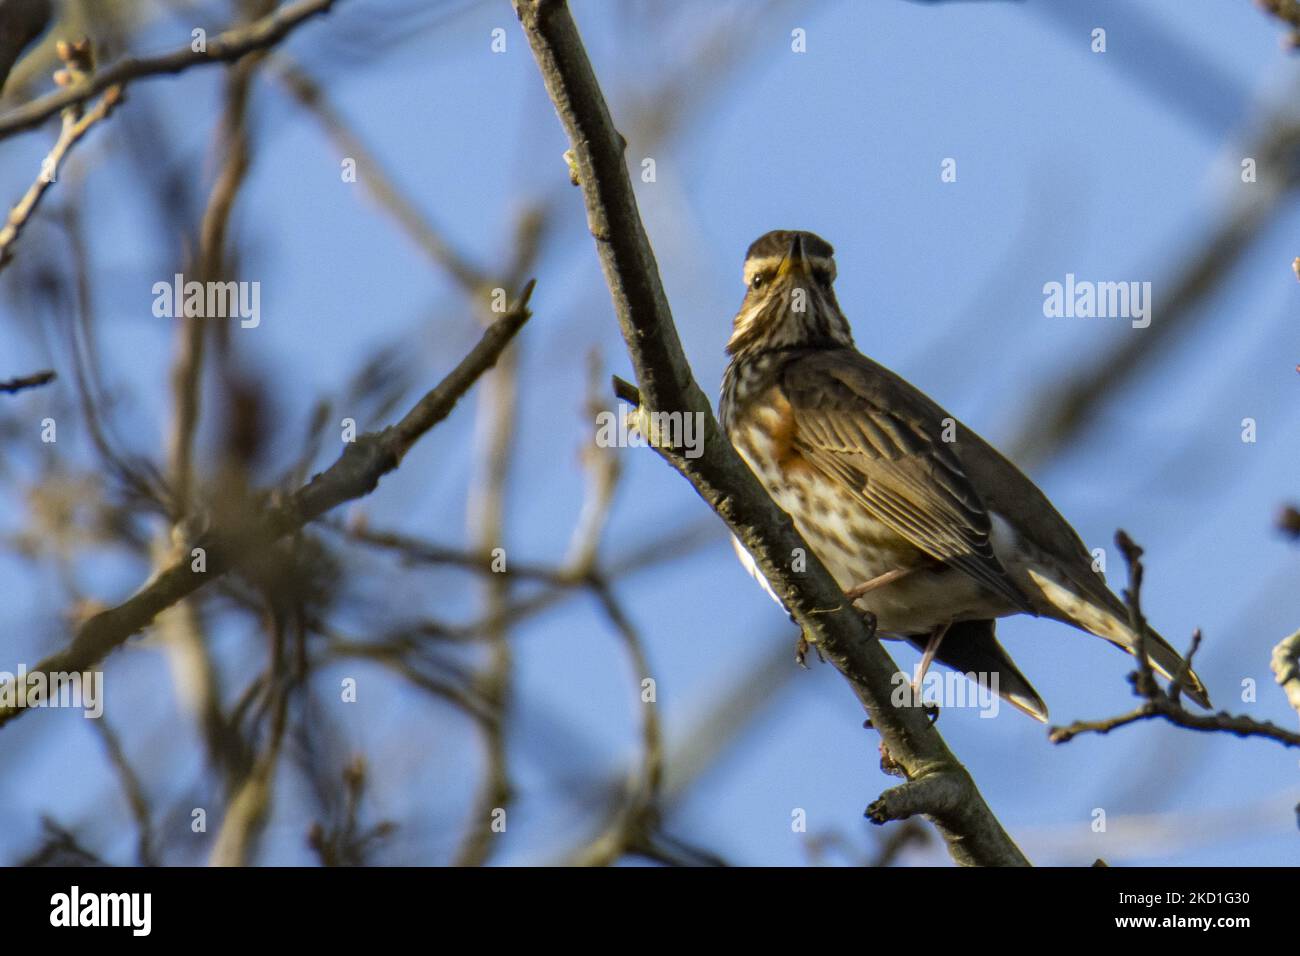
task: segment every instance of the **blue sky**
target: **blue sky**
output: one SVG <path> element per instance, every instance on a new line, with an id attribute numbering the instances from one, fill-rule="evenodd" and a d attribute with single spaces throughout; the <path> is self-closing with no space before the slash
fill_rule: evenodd
<path id="1" fill-rule="evenodd" d="M 1244 143 L 1294 95 L 1298 61 L 1279 50 L 1279 29 L 1248 2 L 1215 0 L 1201 4 L 1088 2 L 1073 17 L 1046 3 L 847 2 L 777 6 L 574 2 L 575 15 L 629 146 L 630 165 L 654 157 L 657 177 L 636 190 L 687 355 L 701 384 L 716 393 L 746 245 L 769 228 L 811 228 L 837 247 L 838 294 L 862 351 L 900 372 L 997 445 L 1012 442 L 1056 383 L 1138 331 L 1119 319 L 1045 318 L 1042 285 L 1066 278 L 1152 282 L 1155 326 L 1177 270 L 1215 223 L 1265 185 L 1240 182 Z M 1300 625 L 1300 555 L 1272 529 L 1277 508 L 1296 499 L 1300 290 L 1288 265 L 1300 252 L 1300 214 L 1292 200 L 1251 243 L 1178 345 L 1106 402 L 1095 423 L 1031 473 L 1092 548 L 1123 527 L 1147 549 L 1146 613 L 1177 647 L 1199 626 L 1207 638 L 1198 666 L 1219 706 L 1295 726 L 1267 668 L 1269 648 Z M 481 3 L 362 62 L 339 66 L 322 43 L 346 21 L 337 16 L 305 28 L 289 43 L 422 212 L 480 263 L 503 262 L 517 212 L 539 198 L 553 208 L 530 324 L 520 337 L 522 403 L 509 502 L 509 551 L 521 560 L 560 561 L 582 501 L 584 353 L 598 345 L 608 373 L 631 374 L 581 209 L 560 157 L 567 145 L 508 3 Z M 249 278 L 262 282 L 262 326 L 234 336 L 245 365 L 273 384 L 275 436 L 267 481 L 295 457 L 314 400 L 340 393 L 358 358 L 381 343 L 400 343 L 421 387 L 432 385 L 477 338 L 477 322 L 453 286 L 339 170 L 340 154 L 274 81 L 262 79 L 254 99 L 254 167 L 233 219 Z M 939 725 L 1012 835 L 1037 863 L 1290 864 L 1299 859 L 1297 757 L 1277 746 L 1147 724 L 1054 747 L 1042 727 L 1007 708 L 994 721 L 949 709 Z M 790 811 L 805 809 L 810 832 L 869 848 L 876 836 L 861 811 L 890 781 L 877 770 L 876 742 L 842 678 L 819 664 L 790 677 L 673 811 L 668 830 L 742 864 L 802 864 L 808 857 Z M 568 788 L 607 777 L 635 758 L 634 677 L 593 601 L 580 597 L 516 630 L 517 700 L 509 746 L 520 792 L 499 862 L 546 862 L 594 822 L 565 799 Z M 705 549 L 615 586 L 644 637 L 673 756 L 738 681 L 796 636 L 786 617 L 742 571 L 720 529 Z M 150 313 L 152 282 L 171 277 L 172 249 L 139 212 L 154 184 L 129 172 L 112 128 L 102 129 L 80 149 L 104 358 L 124 444 L 155 455 L 166 426 L 172 324 Z M 351 669 L 372 692 L 335 716 L 375 772 L 373 813 L 403 827 L 380 858 L 391 863 L 444 862 L 454 847 L 477 780 L 478 749 L 469 723 L 375 672 Z M 108 856 L 129 859 L 132 835 L 97 739 L 69 714 L 37 713 L 2 732 L 25 773 L 0 781 L 0 848 L 9 859 L 34 842 L 41 812 L 88 823 Z M 160 806 L 188 807 L 201 762 L 194 727 L 168 688 L 166 658 L 147 639 L 108 663 L 108 710 Z M 468 401 L 361 505 L 373 525 L 463 544 L 474 402 Z M 1128 709 L 1127 660 L 1103 642 L 1047 620 L 1005 620 L 998 634 L 1062 723 Z M 612 557 L 708 515 L 691 488 L 647 449 L 623 449 L 625 474 L 601 553 Z M 60 407 L 76 460 L 90 460 L 72 408 L 66 350 L 48 323 L 0 288 L 0 378 L 51 365 L 64 374 L 61 388 L 4 400 L 8 419 L 29 422 Z M 52 569 L 0 551 L 6 668 L 58 646 L 64 594 Z M 146 102 L 164 119 L 178 162 L 206 189 L 220 74 L 197 71 L 132 87 L 129 109 Z M 386 610 L 472 619 L 476 592 L 462 571 L 397 570 L 362 553 L 356 593 Z M 690 105 L 676 134 L 651 146 L 633 109 L 729 17 L 734 60 L 704 91 L 682 76 Z M 294 775 L 284 772 L 263 860 L 307 861 Z M 107 551 L 81 560 L 82 586 L 103 602 L 120 601 L 149 571 Z M 43 454 L 9 443 L 0 525 L 6 533 L 24 521 L 21 483 L 39 477 Z M 0 186 L 16 198 L 48 146 L 49 129 L 7 142 Z M 261 647 L 244 623 L 217 628 L 214 648 L 235 685 Z M 183 43 L 190 27 L 184 15 L 155 21 L 138 46 L 157 51 Z M 59 232 L 36 223 L 18 255 L 59 256 Z M 945 862 L 937 839 L 903 862 Z M 1107 52 L 1091 53 L 1091 27 L 1107 29 Z M 507 30 L 506 52 L 490 52 L 490 31 Z M 806 30 L 807 53 L 790 51 L 793 28 Z M 1257 421 L 1258 441 L 1242 443 L 1241 420 Z M 944 159 L 956 159 L 957 182 L 940 182 Z M 1240 701 L 1244 679 L 1258 683 L 1257 702 Z M 1106 834 L 1091 828 L 1098 807 L 1109 819 Z M 904 667 L 916 655 L 890 645 Z"/>

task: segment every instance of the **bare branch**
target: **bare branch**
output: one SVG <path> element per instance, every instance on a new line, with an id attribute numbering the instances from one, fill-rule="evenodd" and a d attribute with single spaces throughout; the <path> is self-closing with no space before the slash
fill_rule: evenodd
<path id="1" fill-rule="evenodd" d="M 890 699 L 896 667 L 828 573 L 726 440 L 686 362 L 627 173 L 622 136 L 618 134 L 567 6 L 555 0 L 513 0 L 554 106 L 566 129 L 605 276 L 640 385 L 640 397 L 648 410 L 698 415 L 705 425 L 702 455 L 694 460 L 669 447 L 658 448 L 744 543 L 803 630 L 849 680 L 895 760 L 913 782 L 938 774 L 959 797 L 931 806 L 921 798 L 905 806 L 906 811 L 928 813 L 943 832 L 954 859 L 963 864 L 1024 865 L 1027 861 L 989 810 L 970 777 L 920 709 L 893 707 Z M 808 555 L 806 572 L 793 572 L 787 558 L 796 552 Z"/>
<path id="2" fill-rule="evenodd" d="M 1300 0 L 1256 0 L 1256 5 L 1290 27 L 1289 31 L 1283 42 L 1289 49 L 1300 49 Z"/>
<path id="3" fill-rule="evenodd" d="M 342 154 L 355 160 L 358 176 L 382 210 L 393 217 L 426 256 L 446 269 L 464 291 L 473 296 L 491 287 L 491 278 L 467 259 L 418 211 L 417 204 L 400 190 L 381 162 L 331 103 L 318 83 L 302 68 L 284 55 L 276 58 L 274 74 L 281 79 L 291 93 L 320 123 Z"/>
<path id="4" fill-rule="evenodd" d="M 187 46 L 167 54 L 143 58 L 128 57 L 62 90 L 53 92 L 28 103 L 0 117 L 0 139 L 33 127 L 67 107 L 82 103 L 115 86 L 123 86 L 137 79 L 178 73 L 195 66 L 235 61 L 253 52 L 270 48 L 280 42 L 305 21 L 330 10 L 337 0 L 296 0 L 246 26 L 226 31 L 210 39 L 202 51 Z"/>
<path id="5" fill-rule="evenodd" d="M 14 394 L 27 389 L 39 387 L 49 383 L 57 377 L 55 372 L 51 370 L 47 370 L 0 382 L 0 393 Z"/>
<path id="6" fill-rule="evenodd" d="M 94 126 L 108 117 L 124 98 L 121 85 L 107 86 L 103 95 L 91 109 L 82 115 L 77 104 L 64 110 L 62 131 L 54 145 L 43 161 L 40 172 L 19 202 L 10 210 L 6 224 L 0 230 L 0 272 L 4 269 L 13 256 L 12 248 L 24 228 L 31 219 L 45 194 L 56 180 L 59 167 L 67 154 Z"/>
<path id="7" fill-rule="evenodd" d="M 51 672 L 79 672 L 88 669 L 145 627 L 160 613 L 282 537 L 294 533 L 338 505 L 371 493 L 384 475 L 396 469 L 415 442 L 449 414 L 458 401 L 494 362 L 531 315 L 527 307 L 533 285 L 530 281 L 512 310 L 495 322 L 461 363 L 405 415 L 398 423 L 378 433 L 364 435 L 346 448 L 340 459 L 283 502 L 274 504 L 246 527 L 211 530 L 194 542 L 193 549 L 201 549 L 206 557 L 206 569 L 194 570 L 191 548 L 182 559 L 156 575 L 126 602 L 90 617 L 79 628 L 70 646 L 44 659 L 29 674 L 29 679 L 48 679 Z M 0 726 L 21 715 L 26 708 L 0 706 Z"/>
<path id="8" fill-rule="evenodd" d="M 1129 568 L 1129 587 L 1123 592 L 1134 631 L 1140 636 L 1135 649 L 1139 669 L 1129 676 L 1136 694 L 1144 700 L 1131 711 L 1111 718 L 1088 721 L 1077 721 L 1067 726 L 1055 726 L 1049 732 L 1049 740 L 1060 745 L 1084 733 L 1106 734 L 1118 728 L 1158 717 L 1186 729 L 1208 732 L 1224 732 L 1243 737 L 1260 737 L 1276 741 L 1287 747 L 1300 747 L 1300 733 L 1288 731 L 1272 723 L 1223 712 L 1207 715 L 1190 712 L 1180 702 L 1180 691 L 1201 641 L 1199 630 L 1194 636 L 1191 647 L 1185 656 L 1183 672 L 1175 675 L 1169 692 L 1164 691 L 1155 680 L 1144 650 L 1146 623 L 1141 611 L 1140 594 L 1144 571 L 1141 559 L 1142 551 L 1123 530 L 1116 533 L 1116 541 Z M 1287 668 L 1287 655 L 1300 651 L 1300 632 L 1282 642 L 1274 649 L 1273 670 L 1294 705 L 1300 706 L 1300 673 L 1296 673 L 1294 657 Z"/>

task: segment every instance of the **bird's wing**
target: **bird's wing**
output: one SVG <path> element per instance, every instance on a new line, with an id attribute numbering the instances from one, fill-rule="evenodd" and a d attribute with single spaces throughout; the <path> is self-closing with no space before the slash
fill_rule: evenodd
<path id="1" fill-rule="evenodd" d="M 1022 611 L 1033 613 L 1028 600 L 996 558 L 990 542 L 990 516 L 953 450 L 942 440 L 946 415 L 921 393 L 860 355 L 850 350 L 822 351 L 791 361 L 782 372 L 780 384 L 795 421 L 794 446 L 810 464 L 851 492 L 872 515 L 920 550 L 963 571 Z"/>

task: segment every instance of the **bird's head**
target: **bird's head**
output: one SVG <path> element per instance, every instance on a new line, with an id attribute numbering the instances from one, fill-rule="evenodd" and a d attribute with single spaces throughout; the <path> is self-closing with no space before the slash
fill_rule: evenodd
<path id="1" fill-rule="evenodd" d="M 832 246 L 813 232 L 777 230 L 765 234 L 749 246 L 744 263 L 745 298 L 735 318 L 727 352 L 731 355 L 788 347 L 851 347 L 853 343 L 848 323 L 840 310 L 833 290 L 836 268 Z"/>

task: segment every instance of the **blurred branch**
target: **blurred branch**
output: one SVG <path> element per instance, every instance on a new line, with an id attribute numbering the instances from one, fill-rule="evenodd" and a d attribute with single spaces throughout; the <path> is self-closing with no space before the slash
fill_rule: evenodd
<path id="1" fill-rule="evenodd" d="M 372 493 L 384 475 L 399 467 L 406 453 L 427 432 L 445 418 L 460 399 L 497 358 L 529 318 L 528 303 L 533 288 L 530 281 L 511 310 L 494 323 L 461 363 L 394 425 L 376 433 L 365 434 L 349 444 L 337 462 L 283 502 L 275 502 L 245 527 L 210 530 L 199 538 L 183 559 L 157 574 L 125 603 L 90 617 L 80 627 L 69 646 L 41 661 L 29 674 L 29 679 L 48 679 L 51 672 L 86 671 L 150 623 L 160 613 L 251 556 L 255 556 L 285 535 L 292 534 L 338 505 Z M 0 706 L 0 726 L 21 715 L 26 708 Z M 206 557 L 206 569 L 194 570 L 195 548 Z"/>
<path id="2" fill-rule="evenodd" d="M 677 449 L 659 447 L 660 454 L 685 476 L 751 552 L 775 590 L 806 633 L 849 680 L 908 782 L 886 794 L 899 816 L 925 812 L 940 826 L 954 859 L 963 864 L 1024 865 L 1026 861 L 982 799 L 972 779 L 919 708 L 894 708 L 889 701 L 897 668 L 784 514 L 773 502 L 725 438 L 686 362 L 628 178 L 623 146 L 567 6 L 555 0 L 513 0 L 550 97 L 567 131 L 587 208 L 588 221 L 640 386 L 646 410 L 699 415 L 706 428 L 702 456 L 689 459 Z M 785 558 L 792 553 L 808 554 L 807 572 L 794 573 Z M 871 818 L 879 823 L 893 816 L 886 807 Z"/>
<path id="3" fill-rule="evenodd" d="M 587 866 L 612 864 L 630 852 L 652 858 L 664 858 L 664 852 L 656 849 L 662 817 L 660 800 L 664 771 L 663 735 L 656 697 L 646 700 L 643 683 L 652 673 L 641 637 L 607 581 L 597 569 L 598 549 L 621 473 L 620 457 L 611 449 L 599 447 L 590 437 L 580 450 L 588 477 L 587 494 L 571 540 L 566 566 L 567 574 L 592 581 L 590 585 L 606 617 L 623 641 L 632 671 L 635 705 L 640 717 L 641 744 L 639 760 L 624 783 L 622 799 L 599 835 L 569 856 L 568 863 Z M 597 348 L 588 355 L 589 377 L 584 413 L 591 422 L 601 409 L 602 362 Z"/>
<path id="4" fill-rule="evenodd" d="M 1180 691 L 1201 642 L 1200 631 L 1194 634 L 1191 647 L 1184 657 L 1184 670 L 1175 676 L 1167 693 L 1152 676 L 1151 666 L 1142 648 L 1146 627 L 1140 608 L 1140 594 L 1144 569 L 1141 560 L 1142 550 L 1121 530 L 1115 537 L 1129 569 L 1129 586 L 1123 594 L 1140 641 L 1135 649 L 1139 669 L 1129 676 L 1136 694 L 1144 700 L 1132 711 L 1107 719 L 1075 722 L 1067 726 L 1052 727 L 1048 735 L 1052 743 L 1065 743 L 1084 733 L 1106 734 L 1115 729 L 1146 720 L 1160 718 L 1180 727 L 1205 732 L 1225 732 L 1241 737 L 1259 737 L 1273 740 L 1287 747 L 1300 747 L 1300 733 L 1288 731 L 1270 722 L 1261 722 L 1248 717 L 1221 712 L 1211 715 L 1196 714 L 1185 709 L 1180 702 Z M 1300 697 L 1300 676 L 1294 673 L 1294 660 L 1288 671 L 1286 655 L 1300 648 L 1300 631 L 1274 649 L 1273 668 L 1290 699 L 1293 693 Z"/>
<path id="5" fill-rule="evenodd" d="M 168 490 L 167 506 L 170 525 L 153 544 L 154 565 L 163 566 L 180 558 L 185 535 L 173 532 L 195 509 L 194 447 L 202 412 L 203 380 L 208 341 L 214 328 L 202 315 L 176 315 L 176 344 L 170 379 L 173 417 L 165 439 Z M 175 677 L 178 697 L 185 699 L 202 732 L 211 764 L 224 770 L 228 786 L 244 779 L 251 756 L 248 745 L 222 711 L 219 672 L 214 665 L 204 623 L 195 602 L 183 600 L 159 615 L 155 622 Z M 250 167 L 251 153 L 248 118 L 253 78 L 263 55 L 254 53 L 224 71 L 224 109 L 212 132 L 213 150 L 220 160 L 198 228 L 197 251 L 191 267 L 200 283 L 221 282 L 230 272 L 225 246 L 231 214 Z M 225 475 L 214 483 L 227 496 L 240 493 Z"/>
<path id="6" fill-rule="evenodd" d="M 600 581 L 593 588 L 604 612 L 623 641 L 633 670 L 635 693 L 641 716 L 641 758 L 626 783 L 623 798 L 604 830 L 586 846 L 576 852 L 566 861 L 569 865 L 592 866 L 610 865 L 630 853 L 657 859 L 662 855 L 655 849 L 658 839 L 657 831 L 661 820 L 659 796 L 663 775 L 663 741 L 656 701 L 644 699 L 641 682 L 649 676 L 650 667 L 638 632 L 606 583 Z"/>
<path id="7" fill-rule="evenodd" d="M 1277 528 L 1287 536 L 1300 542 L 1300 510 L 1293 505 L 1283 507 L 1277 519 Z"/>
<path id="8" fill-rule="evenodd" d="M 308 844 L 317 855 L 323 866 L 365 866 L 371 846 L 392 834 L 396 828 L 391 822 L 382 821 L 369 828 L 362 828 L 360 821 L 360 810 L 367 784 L 367 772 L 365 760 L 359 755 L 345 767 L 342 774 L 344 797 L 339 819 L 328 825 L 316 821 L 309 831 Z"/>
<path id="9" fill-rule="evenodd" d="M 90 248 L 86 240 L 80 208 L 80 189 L 73 189 L 73 199 L 64 204 L 61 219 L 68 243 L 76 315 L 69 324 L 69 345 L 79 406 L 86 431 L 100 459 L 100 469 L 105 476 L 110 476 L 145 509 L 162 510 L 161 482 L 151 482 L 150 463 L 136 468 L 124 453 L 119 453 L 109 440 L 108 413 L 111 403 L 104 395 L 97 363 L 101 355 L 96 334 L 95 298 L 91 282 L 94 272 Z"/>
<path id="10" fill-rule="evenodd" d="M 264 828 L 269 814 L 274 778 L 288 722 L 290 680 L 287 674 L 280 672 L 273 666 L 271 689 L 272 724 L 265 748 L 239 784 L 229 802 L 209 858 L 211 866 L 247 866 L 251 860 L 256 842 Z"/>
<path id="11" fill-rule="evenodd" d="M 80 99 L 63 111 L 61 132 L 54 145 L 42 162 L 40 173 L 19 202 L 10 210 L 6 224 L 0 230 L 0 272 L 13 256 L 12 247 L 35 212 L 45 194 L 56 180 L 60 165 L 67 154 L 94 126 L 108 117 L 123 99 L 123 87 L 110 84 L 95 105 L 83 114 Z M 58 75 L 75 83 L 83 82 L 93 69 L 93 54 L 87 40 L 75 45 L 60 43 L 60 50 L 66 66 Z"/>
<path id="12" fill-rule="evenodd" d="M 1300 122 L 1277 120 L 1264 138 L 1244 146 L 1240 155 L 1257 158 L 1258 168 L 1268 175 L 1249 187 L 1253 192 L 1199 243 L 1198 247 L 1179 256 L 1177 261 L 1185 264 L 1169 284 L 1171 290 L 1161 297 L 1161 316 L 1146 329 L 1135 330 L 1093 362 L 1052 383 L 1032 405 L 1035 413 L 1012 444 L 1011 458 L 1027 467 L 1046 460 L 1094 421 L 1104 407 L 1142 372 L 1179 344 L 1195 324 L 1208 313 L 1199 305 L 1220 287 L 1300 184 Z"/>
<path id="13" fill-rule="evenodd" d="M 141 866 L 155 866 L 158 862 L 154 853 L 150 806 L 140 778 L 126 757 L 120 739 L 103 716 L 93 722 L 104 744 L 110 761 L 117 773 L 127 802 L 137 827 L 137 863 Z"/>
<path id="14" fill-rule="evenodd" d="M 1233 70 L 1226 69 L 1219 59 L 1176 29 L 1148 3 L 1105 4 L 1103 18 L 1099 3 L 1025 3 L 1024 13 L 1046 18 L 1059 30 L 1076 56 L 1092 57 L 1087 41 L 1093 29 L 1104 25 L 1111 37 L 1122 37 L 1124 52 L 1108 53 L 1106 67 L 1132 79 L 1138 89 L 1159 99 L 1157 107 L 1163 114 L 1180 116 L 1197 124 L 1202 131 L 1216 138 L 1237 123 L 1252 92 Z"/>
<path id="15" fill-rule="evenodd" d="M 0 0 L 0 90 L 2 90 L 11 69 L 26 47 L 46 29 L 52 17 L 51 0 Z"/>
<path id="16" fill-rule="evenodd" d="M 470 817 L 471 824 L 454 859 L 457 866 L 485 865 L 497 844 L 493 823 L 496 812 L 505 812 L 513 793 L 508 772 L 506 730 L 513 676 L 513 657 L 506 614 L 512 580 L 496 573 L 483 579 L 484 617 L 488 623 L 483 636 L 489 646 L 489 665 L 475 680 L 475 689 L 487 705 L 487 713 L 479 722 L 485 750 L 485 771 Z M 505 548 L 505 511 L 518 408 L 518 345 L 507 346 L 495 368 L 487 374 L 477 396 L 477 480 L 472 483 L 467 505 L 468 526 L 478 553 L 486 558 Z M 541 214 L 530 210 L 521 217 L 516 227 L 515 250 L 501 287 L 513 288 L 532 267 L 539 251 L 539 240 L 543 224 Z M 479 287 L 467 287 L 466 291 L 476 299 Z M 481 309 L 483 321 L 490 321 L 492 313 Z"/>
<path id="17" fill-rule="evenodd" d="M 226 272 L 225 242 L 231 213 L 250 166 L 250 145 L 247 119 L 253 74 L 258 59 L 251 58 L 238 64 L 227 73 L 224 113 L 214 132 L 214 147 L 222 158 L 201 220 L 196 267 L 200 283 L 220 281 Z M 205 344 L 210 324 L 203 317 L 187 315 L 177 316 L 177 352 L 171 378 L 175 419 L 168 439 L 168 454 L 172 520 L 177 523 L 186 517 L 192 505 L 194 439 L 199 424 Z"/>
<path id="18" fill-rule="evenodd" d="M 910 819 L 882 835 L 872 852 L 853 846 L 841 832 L 833 831 L 815 835 L 809 834 L 803 843 L 810 865 L 825 865 L 828 861 L 829 851 L 836 850 L 856 867 L 883 868 L 892 866 L 910 845 L 925 846 L 932 839 L 927 829 L 917 819 Z"/>
<path id="19" fill-rule="evenodd" d="M 1286 45 L 1292 49 L 1300 49 L 1300 0 L 1255 0 L 1257 6 L 1269 13 L 1291 28 L 1284 41 Z"/>
<path id="20" fill-rule="evenodd" d="M 490 278 L 476 266 L 463 257 L 417 210 L 417 204 L 401 192 L 378 159 L 331 104 L 319 84 L 287 56 L 279 55 L 276 59 L 275 75 L 281 79 L 292 94 L 320 123 L 343 156 L 355 160 L 358 176 L 381 208 L 392 217 L 430 259 L 445 268 L 465 291 L 473 295 L 491 287 Z"/>
<path id="21" fill-rule="evenodd" d="M 191 44 L 165 55 L 143 58 L 127 57 L 102 70 L 81 79 L 62 90 L 50 93 L 0 116 L 0 139 L 33 127 L 64 109 L 85 102 L 100 93 L 142 78 L 178 73 L 195 66 L 235 61 L 253 52 L 270 48 L 280 42 L 304 22 L 329 10 L 337 0 L 297 0 L 246 26 L 225 31 L 208 40 L 203 50 L 195 50 Z"/>
<path id="22" fill-rule="evenodd" d="M 75 834 L 49 817 L 43 817 L 42 826 L 44 833 L 44 840 L 38 848 L 21 859 L 16 865 L 23 867 L 34 866 L 56 866 L 60 867 L 81 866 L 109 866 L 107 862 L 89 850 L 83 847 Z"/>
<path id="23" fill-rule="evenodd" d="M 47 370 L 12 379 L 0 381 L 0 393 L 14 394 L 20 391 L 45 385 L 51 382 L 57 377 L 55 371 Z"/>
<path id="24" fill-rule="evenodd" d="M 585 577 L 595 568 L 600 544 L 613 502 L 613 498 L 621 475 L 621 458 L 610 449 L 599 447 L 589 434 L 579 451 L 589 482 L 581 511 L 572 533 L 565 565 L 568 574 L 576 578 Z M 602 400 L 604 366 L 599 348 L 593 346 L 588 355 L 588 384 L 583 409 L 584 426 L 596 421 L 605 404 Z"/>

